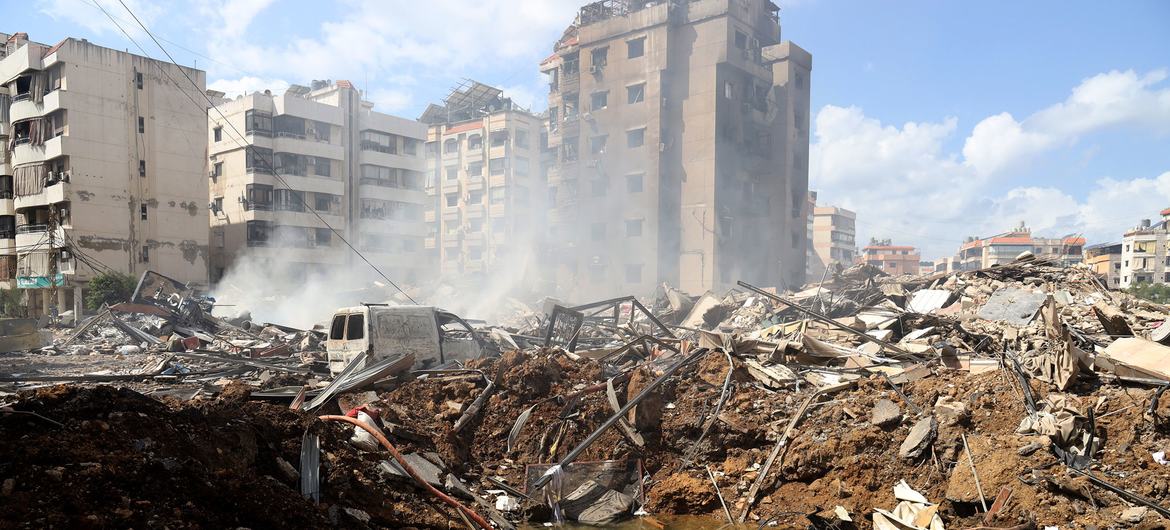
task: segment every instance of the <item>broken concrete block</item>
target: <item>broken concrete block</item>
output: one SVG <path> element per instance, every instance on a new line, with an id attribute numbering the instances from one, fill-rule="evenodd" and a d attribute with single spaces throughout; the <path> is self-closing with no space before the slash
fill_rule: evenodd
<path id="1" fill-rule="evenodd" d="M 938 419 L 940 425 L 945 427 L 959 424 L 970 416 L 970 412 L 964 403 L 949 400 L 945 398 L 941 398 L 934 408 L 934 414 Z"/>
<path id="2" fill-rule="evenodd" d="M 1139 523 L 1144 519 L 1148 511 L 1148 507 L 1134 507 L 1123 510 L 1120 514 L 1119 518 L 1122 522 L 1131 523 Z"/>
<path id="3" fill-rule="evenodd" d="M 899 454 L 900 458 L 914 459 L 922 455 L 930 445 L 937 434 L 938 423 L 932 415 L 921 419 L 912 427 L 909 434 L 900 447 Z"/>
<path id="4" fill-rule="evenodd" d="M 881 399 L 876 402 L 871 413 L 871 423 L 882 428 L 890 428 L 899 424 L 902 418 L 902 414 L 899 406 L 891 400 L 885 399 Z"/>

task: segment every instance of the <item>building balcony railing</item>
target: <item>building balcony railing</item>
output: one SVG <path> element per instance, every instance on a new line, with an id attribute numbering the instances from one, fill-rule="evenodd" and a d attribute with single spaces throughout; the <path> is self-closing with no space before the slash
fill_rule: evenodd
<path id="1" fill-rule="evenodd" d="M 16 234 L 16 230 L 2 230 L 0 233 L 0 239 L 14 239 Z"/>
<path id="2" fill-rule="evenodd" d="M 255 201 L 245 200 L 244 205 L 244 211 L 273 211 L 273 203 L 269 202 L 259 202 Z"/>
<path id="3" fill-rule="evenodd" d="M 0 191 L 0 200 L 9 200 L 14 198 L 14 195 L 12 190 L 7 190 L 5 191 Z"/>
<path id="4" fill-rule="evenodd" d="M 48 230 L 48 224 L 30 224 L 28 225 L 23 225 L 16 227 L 15 234 L 20 234 L 35 233 L 44 232 Z"/>

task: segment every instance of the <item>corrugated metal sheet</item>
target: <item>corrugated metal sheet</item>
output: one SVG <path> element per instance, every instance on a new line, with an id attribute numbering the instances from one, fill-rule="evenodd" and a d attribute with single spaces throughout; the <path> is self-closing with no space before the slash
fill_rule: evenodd
<path id="1" fill-rule="evenodd" d="M 952 295 L 951 291 L 939 289 L 928 289 L 919 291 L 915 293 L 909 305 L 909 309 L 914 312 L 924 314 L 928 314 L 945 306 Z"/>

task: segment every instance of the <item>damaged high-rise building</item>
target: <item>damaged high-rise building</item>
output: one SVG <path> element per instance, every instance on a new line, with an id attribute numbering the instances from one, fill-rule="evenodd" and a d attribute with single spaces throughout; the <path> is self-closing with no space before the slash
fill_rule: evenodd
<path id="1" fill-rule="evenodd" d="M 804 281 L 805 266 L 811 54 L 780 37 L 778 7 L 768 0 L 606 0 L 585 5 L 540 68 L 549 76 L 549 147 L 556 159 L 548 173 L 550 264 L 561 292 L 570 296 L 649 292 L 663 280 L 692 293 L 729 286 L 741 279 L 761 285 L 795 287 Z"/>
<path id="2" fill-rule="evenodd" d="M 206 284 L 208 255 L 205 105 L 201 105 L 205 72 L 92 44 L 84 39 L 67 38 L 52 46 L 31 41 L 26 33 L 0 34 L 0 216 L 0 280 L 5 288 L 20 288 L 31 315 L 81 309 L 89 280 L 100 272 L 109 270 L 135 275 L 151 269 L 188 283 Z"/>
<path id="3" fill-rule="evenodd" d="M 373 272 L 344 244 L 342 237 L 391 279 L 413 282 L 421 278 L 425 264 L 422 257 L 425 159 L 422 151 L 427 126 L 415 121 L 376 112 L 351 83 L 315 81 L 309 86 L 292 85 L 281 94 L 255 92 L 232 100 L 223 100 L 208 113 L 210 169 L 212 280 L 217 281 L 244 257 L 254 260 L 263 268 L 279 269 L 281 279 L 294 281 L 318 274 L 344 279 L 355 279 L 338 271 L 360 271 L 366 276 Z"/>
<path id="4" fill-rule="evenodd" d="M 425 215 L 430 230 L 424 246 L 444 278 L 477 281 L 484 278 L 498 278 L 502 275 L 520 277 L 537 271 L 523 269 L 535 266 L 538 246 L 538 213 L 543 212 L 544 183 L 541 177 L 541 152 L 544 123 L 540 117 L 517 105 L 499 89 L 468 80 L 451 92 L 440 105 L 431 104 L 419 119 L 430 126 L 426 145 L 429 205 Z"/>

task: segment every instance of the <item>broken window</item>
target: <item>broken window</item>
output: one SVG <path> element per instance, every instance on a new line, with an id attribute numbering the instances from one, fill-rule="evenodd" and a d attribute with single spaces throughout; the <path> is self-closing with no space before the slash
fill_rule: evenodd
<path id="1" fill-rule="evenodd" d="M 645 83 L 638 83 L 640 84 L 632 85 L 627 87 L 627 103 L 632 104 L 639 103 L 645 100 Z"/>
<path id="2" fill-rule="evenodd" d="M 627 264 L 625 267 L 625 279 L 626 283 L 640 283 L 642 276 L 642 264 Z"/>
<path id="3" fill-rule="evenodd" d="M 223 212 L 223 197 L 215 197 L 212 203 L 211 207 L 212 213 L 217 214 Z M 222 238 L 222 230 L 219 234 L 219 237 Z M 222 243 L 220 246 L 222 247 Z"/>
<path id="4" fill-rule="evenodd" d="M 562 144 L 562 160 L 565 162 L 577 161 L 578 157 L 578 137 L 566 137 Z"/>
<path id="5" fill-rule="evenodd" d="M 136 88 L 140 90 L 144 88 L 144 75 L 140 72 L 135 72 L 135 78 Z"/>
<path id="6" fill-rule="evenodd" d="M 145 133 L 145 121 L 143 117 L 139 116 L 138 119 L 138 132 L 141 134 Z"/>
<path id="7" fill-rule="evenodd" d="M 644 144 L 645 128 L 631 130 L 626 132 L 627 138 L 627 148 L 633 148 L 642 147 Z"/>
<path id="8" fill-rule="evenodd" d="M 332 242 L 332 230 L 329 228 L 314 228 L 314 241 L 316 246 L 331 246 Z"/>
<path id="9" fill-rule="evenodd" d="M 245 112 L 245 134 L 251 134 L 263 136 L 272 136 L 273 128 L 273 119 L 270 113 L 250 109 Z"/>
<path id="10" fill-rule="evenodd" d="M 281 114 L 273 116 L 273 126 L 274 134 L 279 137 L 287 137 L 301 139 L 306 139 L 306 120 L 302 118 L 285 114 Z"/>
<path id="11" fill-rule="evenodd" d="M 248 147 L 249 155 L 246 160 L 246 170 L 250 173 L 258 171 L 265 172 L 270 171 L 273 166 L 273 152 L 271 149 L 259 147 Z"/>
<path id="12" fill-rule="evenodd" d="M 364 315 L 360 314 L 352 314 L 347 318 L 346 335 L 346 340 L 358 340 L 364 338 Z"/>
<path id="13" fill-rule="evenodd" d="M 553 132 L 557 131 L 559 126 L 558 123 L 558 109 L 554 107 L 548 108 L 549 118 L 549 130 Z"/>
<path id="14" fill-rule="evenodd" d="M 469 177 L 479 177 L 483 176 L 483 162 L 472 162 L 468 164 L 466 171 Z"/>
<path id="15" fill-rule="evenodd" d="M 608 91 L 604 91 L 600 92 L 596 92 L 591 95 L 591 110 L 596 111 L 607 107 L 608 97 Z"/>
<path id="16" fill-rule="evenodd" d="M 591 62 L 592 70 L 595 72 L 607 65 L 608 46 L 593 49 L 591 52 Z"/>
<path id="17" fill-rule="evenodd" d="M 148 218 L 148 209 L 146 204 L 140 204 L 140 216 L 141 220 L 147 220 Z"/>
<path id="18" fill-rule="evenodd" d="M 520 148 L 527 149 L 529 146 L 529 132 L 526 130 L 520 129 L 515 131 L 515 147 Z"/>
<path id="19" fill-rule="evenodd" d="M 444 154 L 456 153 L 458 150 L 458 140 L 454 138 L 450 138 L 445 140 L 443 144 L 443 150 Z"/>
<path id="20" fill-rule="evenodd" d="M 247 184 L 245 191 L 246 195 L 245 200 L 245 210 L 272 210 L 273 188 L 271 185 L 253 184 Z"/>
<path id="21" fill-rule="evenodd" d="M 477 150 L 482 148 L 483 144 L 482 134 L 473 134 L 468 137 L 468 150 Z"/>
<path id="22" fill-rule="evenodd" d="M 736 30 L 734 38 L 734 44 L 736 48 L 742 50 L 746 50 L 748 46 L 748 39 L 746 34 L 742 31 Z"/>
<path id="23" fill-rule="evenodd" d="M 642 192 L 643 190 L 643 174 L 637 174 L 626 175 L 627 192 L 631 193 Z"/>
<path id="24" fill-rule="evenodd" d="M 222 141 L 222 136 L 223 128 L 222 126 L 218 126 L 213 129 L 213 139 L 216 143 Z"/>
<path id="25" fill-rule="evenodd" d="M 626 227 L 626 237 L 638 237 L 642 235 L 643 219 L 631 219 L 625 221 Z"/>
<path id="26" fill-rule="evenodd" d="M 138 160 L 138 171 L 140 177 L 146 177 L 146 160 Z"/>
<path id="27" fill-rule="evenodd" d="M 645 37 L 640 37 L 640 38 L 629 40 L 627 42 L 627 58 L 636 58 L 644 55 Z"/>
<path id="28" fill-rule="evenodd" d="M 570 76 L 578 74 L 579 70 L 579 52 L 563 56 L 562 73 L 566 76 Z"/>
<path id="29" fill-rule="evenodd" d="M 458 194 L 447 194 L 446 197 L 446 206 L 451 207 L 456 207 L 458 204 Z"/>
<path id="30" fill-rule="evenodd" d="M 506 145 L 508 137 L 508 133 L 505 129 L 501 131 L 495 131 L 490 133 L 490 143 L 492 147 L 500 147 Z"/>
<path id="31" fill-rule="evenodd" d="M 336 315 L 333 319 L 330 328 L 329 340 L 344 340 L 344 334 L 346 315 Z"/>
<path id="32" fill-rule="evenodd" d="M 281 175 L 307 176 L 307 157 L 292 153 L 275 153 L 274 164 L 274 170 Z"/>
<path id="33" fill-rule="evenodd" d="M 607 140 L 606 134 L 601 136 L 595 136 L 590 138 L 590 154 L 604 154 Z"/>
<path id="34" fill-rule="evenodd" d="M 734 100 L 735 86 L 733 81 L 727 80 L 724 84 L 724 97 L 729 100 Z"/>
<path id="35" fill-rule="evenodd" d="M 591 226 L 591 237 L 592 241 L 603 241 L 605 238 L 605 234 L 606 232 L 604 223 L 593 223 Z"/>
<path id="36" fill-rule="evenodd" d="M 307 161 L 314 167 L 314 174 L 319 175 L 317 176 L 331 177 L 332 164 L 330 159 L 322 157 L 308 157 Z"/>
<path id="37" fill-rule="evenodd" d="M 468 204 L 482 204 L 484 194 L 482 190 L 477 190 L 469 192 L 468 200 Z"/>
<path id="38" fill-rule="evenodd" d="M 578 114 L 579 106 L 579 99 L 578 94 L 566 94 L 562 99 L 564 107 L 564 119 L 567 120 L 576 119 Z"/>
<path id="39" fill-rule="evenodd" d="M 340 197 L 336 195 L 321 193 L 314 193 L 314 208 L 316 211 L 327 212 L 332 212 L 334 209 L 334 205 L 340 203 Z"/>
<path id="40" fill-rule="evenodd" d="M 448 166 L 445 171 L 446 176 L 446 180 L 453 181 L 458 179 L 458 166 Z"/>
<path id="41" fill-rule="evenodd" d="M 149 263 L 149 247 L 145 245 L 141 247 L 140 262 L 145 263 Z"/>

